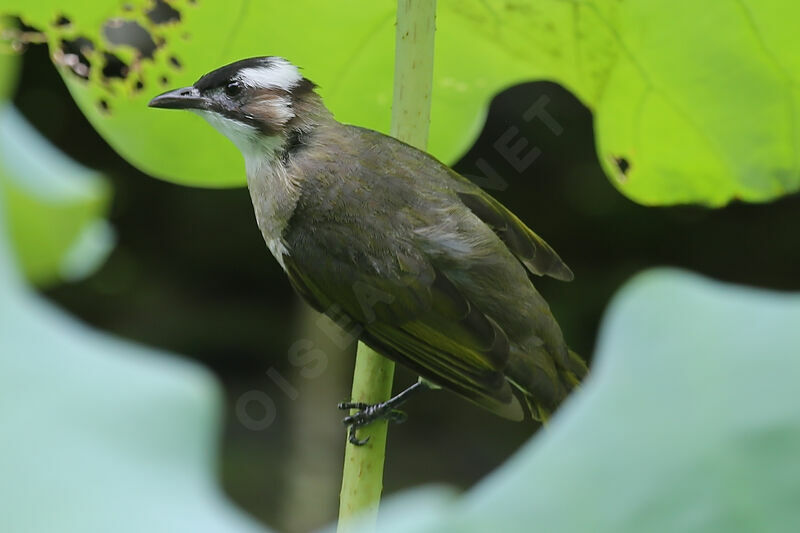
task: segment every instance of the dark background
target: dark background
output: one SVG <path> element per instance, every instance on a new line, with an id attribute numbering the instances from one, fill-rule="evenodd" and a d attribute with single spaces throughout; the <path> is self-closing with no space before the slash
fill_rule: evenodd
<path id="1" fill-rule="evenodd" d="M 307 335 L 315 320 L 293 294 L 279 266 L 269 254 L 256 227 L 247 190 L 201 190 L 158 181 L 138 172 L 112 151 L 83 117 L 54 69 L 43 46 L 31 46 L 24 57 L 24 66 L 15 104 L 50 140 L 81 163 L 108 174 L 115 193 L 110 219 L 118 233 L 118 244 L 106 264 L 88 280 L 47 289 L 46 296 L 92 325 L 127 338 L 181 353 L 211 368 L 223 383 L 228 400 L 220 469 L 226 492 L 250 512 L 281 529 L 301 531 L 334 519 L 345 434 L 334 404 L 348 397 L 353 356 L 329 351 L 328 367 L 321 378 L 307 380 L 290 364 L 286 353 L 294 341 Z M 558 250 L 577 276 L 571 284 L 543 278 L 534 282 L 550 303 L 573 349 L 591 358 L 603 311 L 616 290 L 635 273 L 655 265 L 679 266 L 722 280 L 784 290 L 800 290 L 796 267 L 800 262 L 796 228 L 800 219 L 800 198 L 796 195 L 765 205 L 735 204 L 717 211 L 696 207 L 653 208 L 636 205 L 617 192 L 601 171 L 595 154 L 591 113 L 557 84 L 538 82 L 511 87 L 494 98 L 483 133 L 455 168 L 466 175 L 485 175 L 475 164 L 482 157 L 502 175 L 508 187 L 492 193 Z M 537 430 L 535 426 L 504 421 L 446 393 L 431 393 L 408 404 L 410 422 L 390 429 L 385 484 L 386 492 L 434 481 L 467 488 L 500 464 Z M 237 400 L 251 389 L 265 392 L 277 406 L 275 423 L 263 431 L 249 430 L 236 413 Z M 517 172 L 492 145 L 511 125 L 543 153 L 522 173 Z M 564 127 L 562 135 L 554 135 L 541 120 L 523 121 L 522 114 L 544 94 L 551 100 L 546 109 Z M 271 368 L 286 380 L 297 395 L 284 391 L 266 372 Z M 412 383 L 416 377 L 398 368 L 396 388 Z"/>

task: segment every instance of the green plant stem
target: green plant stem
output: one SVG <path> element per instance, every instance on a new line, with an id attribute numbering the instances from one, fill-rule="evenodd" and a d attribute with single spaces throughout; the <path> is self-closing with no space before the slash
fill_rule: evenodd
<path id="1" fill-rule="evenodd" d="M 391 132 L 393 136 L 421 149 L 426 149 L 429 124 L 433 67 L 436 1 L 432 0 L 398 0 L 397 11 L 395 69 Z M 358 439 L 369 438 L 369 442 L 363 446 L 346 445 L 337 533 L 351 531 L 356 523 L 366 527 L 374 526 L 383 485 L 383 473 L 388 422 L 380 421 L 359 430 Z M 391 396 L 394 364 L 359 342 L 356 359 L 351 400 L 375 404 L 386 400 Z"/>
<path id="2" fill-rule="evenodd" d="M 436 0 L 398 0 L 396 34 L 396 49 L 391 131 L 391 135 L 423 151 L 427 146 L 430 118 L 433 69 Z"/>
<path id="3" fill-rule="evenodd" d="M 378 421 L 366 427 L 360 428 L 357 435 L 359 439 L 370 439 L 364 446 L 356 446 L 346 443 L 337 533 L 352 531 L 355 523 L 368 522 L 374 524 L 381 493 L 388 422 Z M 394 369 L 394 363 L 375 352 L 363 344 L 359 343 L 356 359 L 352 396 L 355 401 L 374 403 L 385 401 L 391 394 Z"/>

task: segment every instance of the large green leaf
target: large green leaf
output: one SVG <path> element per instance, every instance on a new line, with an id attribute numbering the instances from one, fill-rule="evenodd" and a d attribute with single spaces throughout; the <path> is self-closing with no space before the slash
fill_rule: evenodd
<path id="1" fill-rule="evenodd" d="M 800 296 L 727 285 L 675 270 L 656 270 L 638 276 L 617 295 L 605 318 L 593 371 L 588 381 L 545 429 L 499 470 L 457 501 L 441 495 L 419 515 L 413 496 L 407 505 L 402 500 L 384 512 L 382 532 L 608 532 L 621 533 L 693 531 L 729 533 L 761 531 L 793 533 L 800 521 L 800 461 L 800 410 L 797 406 L 797 382 L 800 375 Z"/>
<path id="2" fill-rule="evenodd" d="M 0 223 L 8 225 L 16 257 L 28 278 L 39 285 L 62 280 L 73 280 L 91 273 L 105 258 L 113 245 L 113 231 L 104 218 L 110 202 L 110 191 L 101 175 L 76 163 L 61 153 L 45 139 L 6 101 L 16 88 L 20 56 L 0 51 L 0 192 L 5 193 L 5 222 Z"/>
<path id="3" fill-rule="evenodd" d="M 543 0 L 500 2 L 439 0 L 430 152 L 451 163 L 476 139 L 491 94 L 523 80 L 547 79 L 561 82 L 594 111 L 598 157 L 615 185 L 634 200 L 649 204 L 696 202 L 719 205 L 736 198 L 759 202 L 799 189 L 797 120 L 800 106 L 796 81 L 800 70 L 800 43 L 792 22 L 800 16 L 800 4 L 771 0 L 754 1 L 630 0 L 623 2 Z M 58 62 L 63 64 L 62 41 L 84 36 L 94 42 L 87 83 L 63 65 L 61 70 L 74 97 L 95 126 L 123 156 L 154 176 L 189 184 L 220 186 L 243 184 L 243 165 L 235 149 L 193 115 L 145 110 L 147 99 L 166 88 L 190 84 L 201 74 L 234 59 L 251 55 L 280 54 L 303 66 L 308 76 L 318 82 L 327 102 L 340 120 L 388 131 L 393 70 L 394 0 L 325 2 L 320 0 L 171 2 L 181 20 L 157 25 L 145 13 L 154 5 L 149 1 L 108 0 L 67 6 L 55 0 L 6 0 L 5 11 L 22 15 L 26 23 L 45 30 Z M 136 21 L 141 36 L 156 47 L 152 58 L 140 56 L 132 47 L 109 42 L 102 29 L 111 20 Z M 117 55 L 130 66 L 124 78 L 103 76 L 104 50 Z M 61 14 L 71 19 L 71 25 L 53 25 Z M 519 121 L 543 119 L 533 111 Z"/>
<path id="4" fill-rule="evenodd" d="M 768 200 L 800 188 L 800 171 L 798 165 L 800 102 L 797 80 L 800 75 L 800 43 L 790 22 L 800 15 L 800 4 L 773 0 L 710 1 L 706 2 L 649 0 L 625 3 L 614 16 L 597 17 L 599 23 L 614 29 L 617 55 L 600 97 L 594 103 L 598 153 L 607 173 L 621 190 L 641 203 L 656 204 L 698 201 L 718 206 L 734 198 L 755 201 Z M 630 167 L 624 173 L 616 162 L 623 158 Z"/>
<path id="5" fill-rule="evenodd" d="M 9 98 L 13 91 L 16 87 L 18 79 L 18 72 L 20 67 L 18 55 L 10 53 L 5 53 L 0 49 L 0 101 L 4 101 Z"/>
<path id="6" fill-rule="evenodd" d="M 5 196 L 5 216 L 17 258 L 28 278 L 39 285 L 64 280 L 73 280 L 89 274 L 104 261 L 113 246 L 114 232 L 104 218 L 110 203 L 110 189 L 103 176 L 74 162 L 49 143 L 25 120 L 13 106 L 0 104 L 0 190 Z"/>
<path id="7" fill-rule="evenodd" d="M 0 429 L 0 529 L 5 532 L 103 533 L 108 532 L 198 532 L 253 533 L 265 531 L 235 508 L 223 497 L 214 477 L 222 400 L 216 383 L 206 371 L 177 358 L 91 330 L 43 300 L 23 284 L 8 245 L 3 224 L 3 195 L 0 191 Z"/>

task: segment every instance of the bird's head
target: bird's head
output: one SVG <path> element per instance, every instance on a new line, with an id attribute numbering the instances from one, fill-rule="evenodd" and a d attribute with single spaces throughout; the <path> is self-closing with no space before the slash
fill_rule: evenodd
<path id="1" fill-rule="evenodd" d="M 303 76 L 295 65 L 280 57 L 256 57 L 238 61 L 222 67 L 203 76 L 191 86 L 172 90 L 155 97 L 149 103 L 149 107 L 190 110 L 200 115 L 216 129 L 231 140 L 247 157 L 256 147 L 270 146 L 279 149 L 295 132 L 306 132 L 328 114 L 314 90 L 315 84 Z"/>

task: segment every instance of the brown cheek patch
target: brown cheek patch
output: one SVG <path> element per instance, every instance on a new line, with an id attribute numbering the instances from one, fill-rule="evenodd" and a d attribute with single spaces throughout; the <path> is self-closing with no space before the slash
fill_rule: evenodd
<path id="1" fill-rule="evenodd" d="M 266 127 L 266 129 L 276 132 L 284 127 L 294 116 L 291 104 L 291 95 L 286 91 L 279 89 L 262 89 L 257 91 L 249 101 L 241 107 L 242 111 Z"/>

